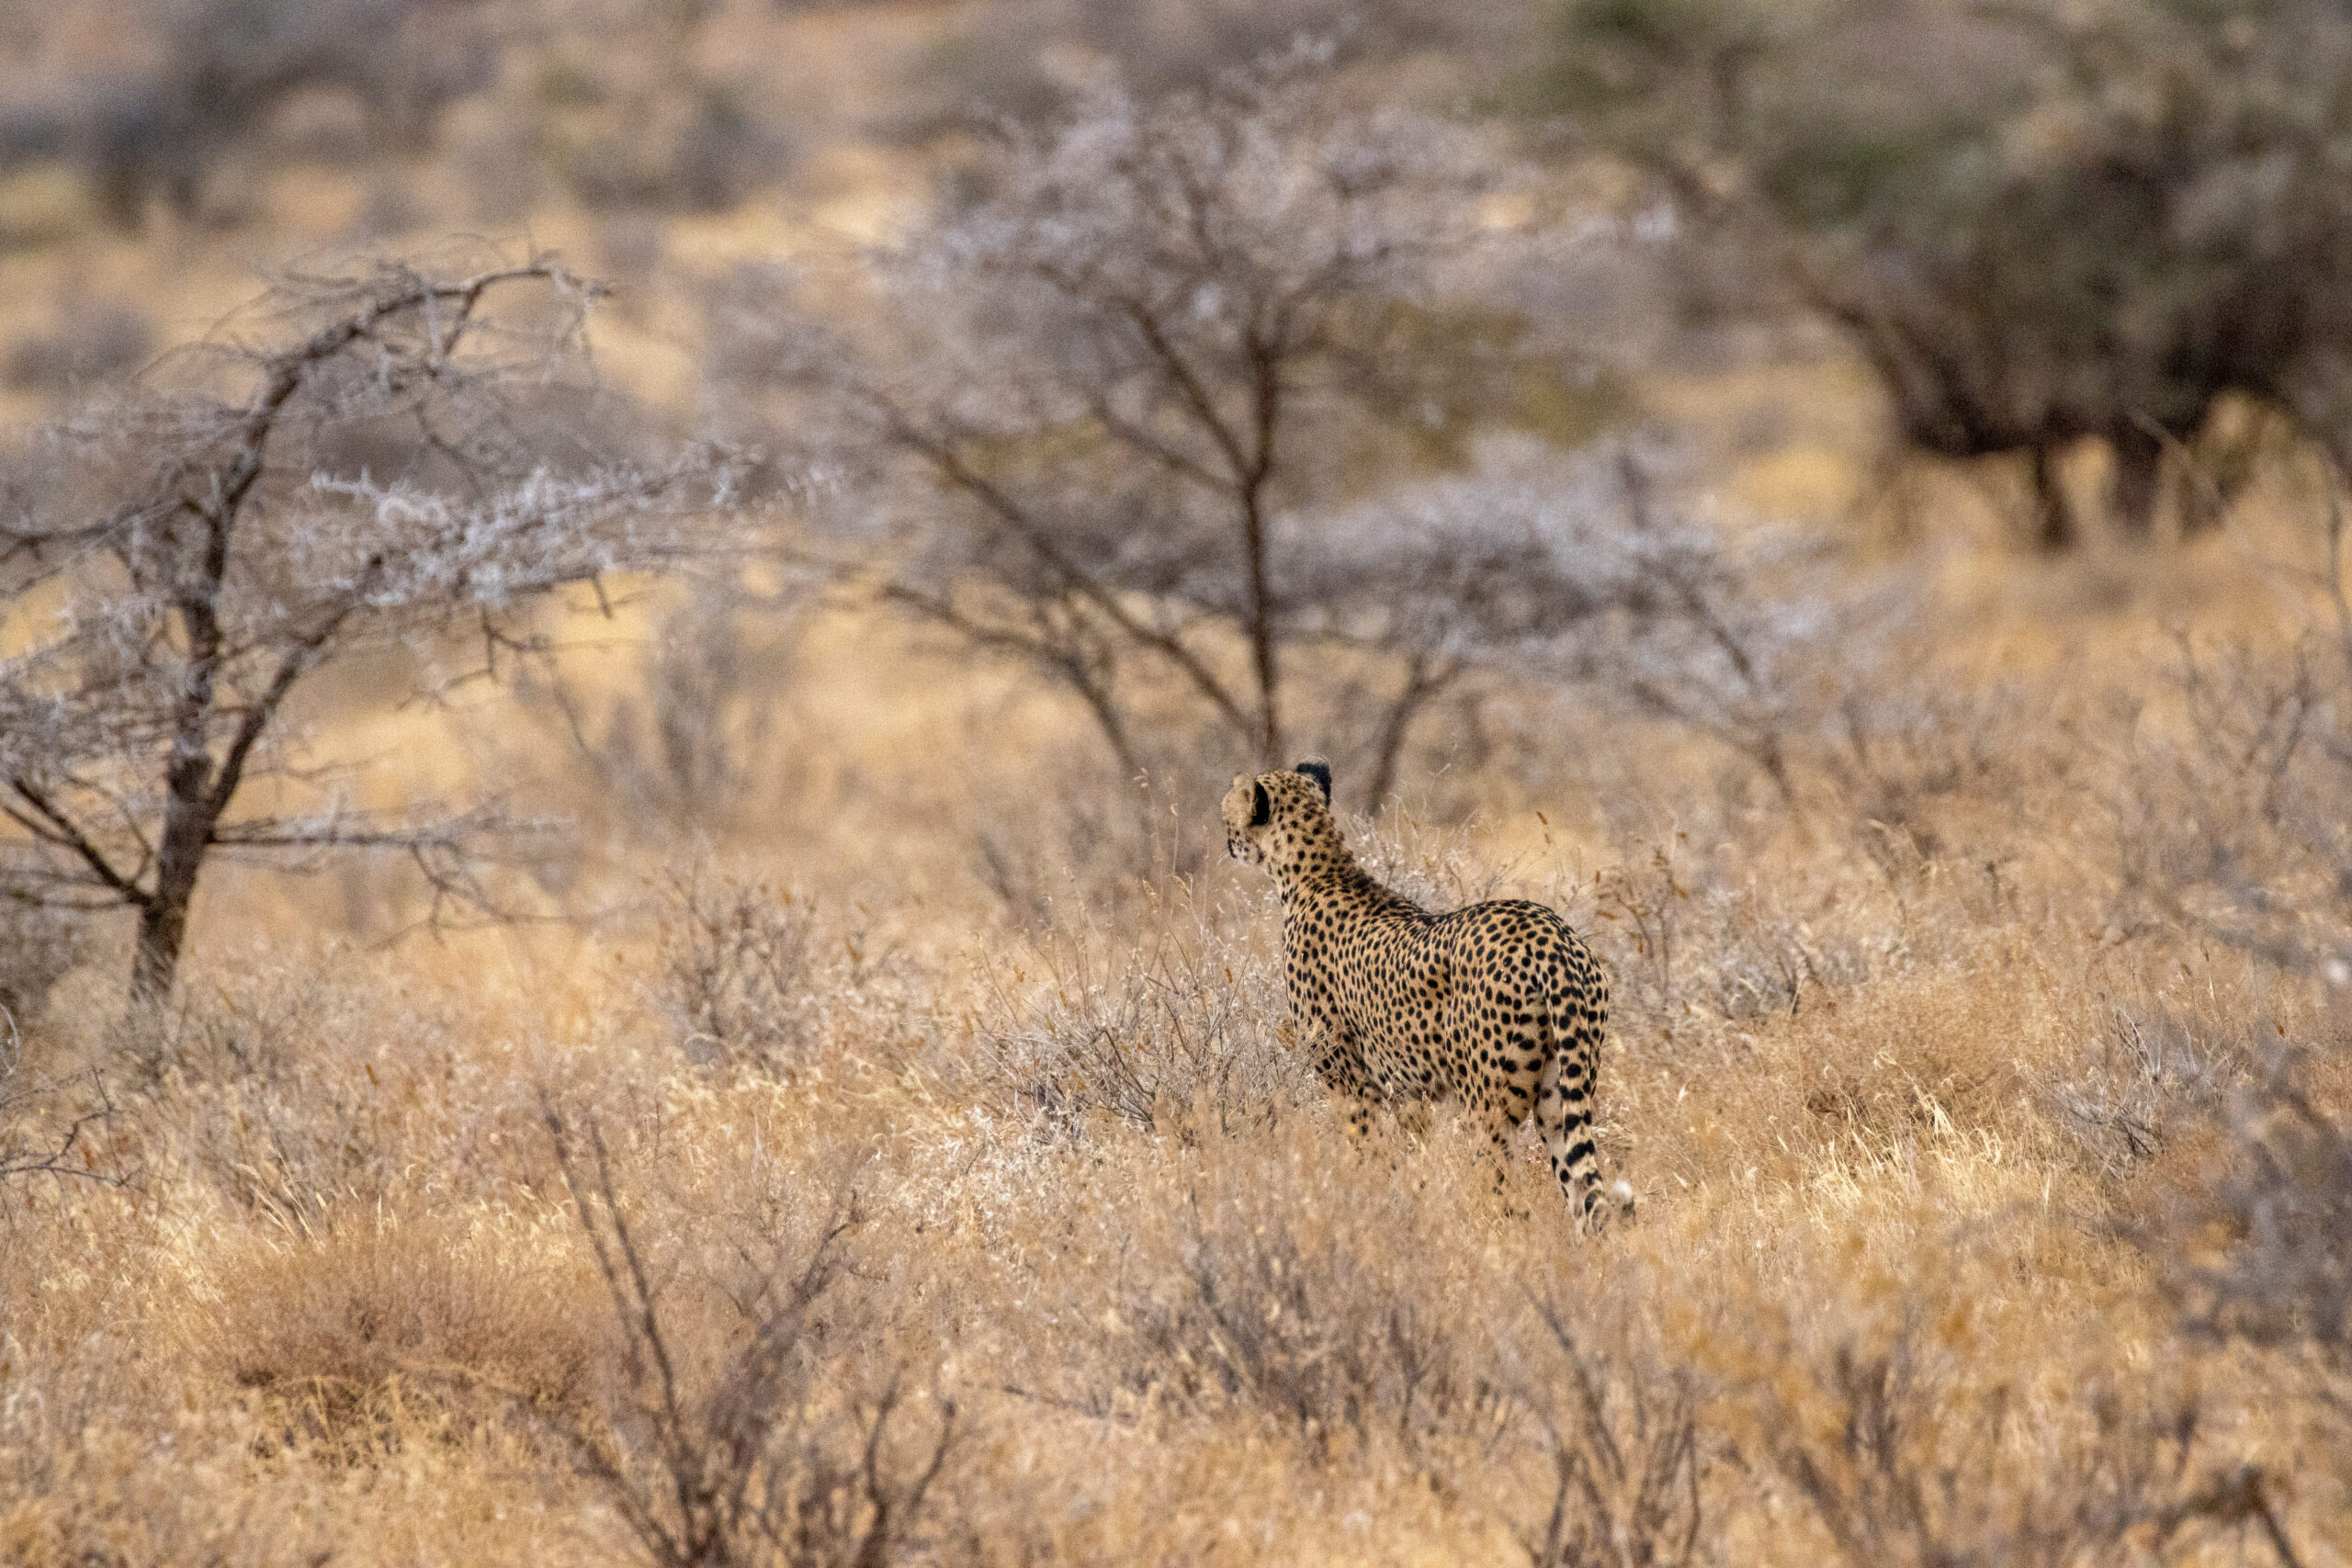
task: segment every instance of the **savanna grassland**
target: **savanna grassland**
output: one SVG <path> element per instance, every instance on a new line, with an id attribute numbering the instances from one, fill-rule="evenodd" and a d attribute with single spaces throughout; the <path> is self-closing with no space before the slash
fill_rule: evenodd
<path id="1" fill-rule="evenodd" d="M 2018 474 L 1928 463 L 1882 484 L 1881 406 L 1849 355 L 1804 333 L 1769 355 L 1714 340 L 1612 367 L 1581 438 L 1665 432 L 1678 507 L 1724 540 L 1803 538 L 1720 602 L 1738 682 L 1700 666 L 1689 698 L 1634 694 L 1597 668 L 1483 664 L 1416 719 L 1385 800 L 1351 793 L 1363 713 L 1304 689 L 1290 736 L 1340 760 L 1343 829 L 1366 864 L 1430 907 L 1522 896 L 1556 907 L 1611 966 L 1617 1005 L 1600 1071 L 1603 1171 L 1635 1190 L 1635 1217 L 1581 1236 L 1532 1147 L 1501 1168 L 1457 1118 L 1352 1139 L 1283 1030 L 1278 903 L 1262 875 L 1226 859 L 1214 801 L 1250 756 L 1160 688 L 1131 699 L 1153 766 L 1125 773 L 1081 703 L 894 606 L 873 573 L 811 574 L 790 513 L 717 570 L 574 590 L 539 613 L 555 656 L 413 699 L 419 646 L 372 649 L 301 698 L 306 754 L 337 759 L 370 805 L 499 793 L 536 818 L 497 866 L 500 918 L 444 923 L 399 855 L 209 868 L 169 999 L 129 1000 L 130 925 L 9 912 L 0 942 L 0 1562 L 48 1564 L 1377 1562 L 2011 1564 L 2345 1562 L 2352 1529 L 2352 645 L 2337 475 L 2318 450 L 2274 435 L 2217 525 L 2037 556 L 2018 541 Z M 563 33 L 516 47 L 503 86 L 459 104 L 435 152 L 356 153 L 324 102 L 277 132 L 307 153 L 232 174 L 220 212 L 109 229 L 54 170 L 0 186 L 0 338 L 62 342 L 100 295 L 178 343 L 249 293 L 241 267 L 334 243 L 397 250 L 482 220 L 622 276 L 591 330 L 599 363 L 657 422 L 688 429 L 719 400 L 698 289 L 741 257 L 888 230 L 924 197 L 937 143 L 877 130 L 855 106 L 987 51 L 938 41 L 933 6 L 726 12 L 693 47 L 823 85 L 792 97 L 793 180 L 684 214 L 498 183 L 501 148 L 627 149 L 596 121 L 675 102 L 571 85 Z M 7 408 L 27 427 L 65 400 L 32 367 Z M 2087 494 L 2106 458 L 2081 450 L 2067 479 Z"/>

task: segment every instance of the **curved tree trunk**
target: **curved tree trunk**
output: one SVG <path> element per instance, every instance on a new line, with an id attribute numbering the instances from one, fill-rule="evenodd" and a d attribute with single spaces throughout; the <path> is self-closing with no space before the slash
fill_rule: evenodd
<path id="1" fill-rule="evenodd" d="M 2035 512 L 2035 545 L 2045 553 L 2057 554 L 2072 549 L 2079 541 L 2079 531 L 2072 502 L 2059 469 L 2058 448 L 2050 445 L 2036 445 L 2030 451 L 2030 477 Z"/>
<path id="2" fill-rule="evenodd" d="M 187 930 L 188 905 L 185 898 L 174 904 L 153 901 L 141 908 L 136 941 L 130 994 L 135 1007 L 161 1004 L 170 996 Z"/>
<path id="3" fill-rule="evenodd" d="M 205 785 L 209 782 L 209 768 L 201 774 L 192 768 L 175 771 L 157 857 L 156 886 L 141 904 L 130 990 L 135 1004 L 160 1004 L 169 998 L 185 942 L 189 912 L 203 860 L 210 845 L 217 818 Z"/>
<path id="4" fill-rule="evenodd" d="M 2120 532 L 2132 542 L 2143 542 L 2153 536 L 2161 484 L 2164 445 L 2158 434 L 2135 424 L 2109 436 L 2114 463 L 2109 493 L 2109 512 Z"/>

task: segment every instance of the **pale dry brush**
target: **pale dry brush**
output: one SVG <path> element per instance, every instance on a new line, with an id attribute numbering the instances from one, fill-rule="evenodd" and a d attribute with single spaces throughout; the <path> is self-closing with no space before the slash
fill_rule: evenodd
<path id="1" fill-rule="evenodd" d="M 1762 773 L 1786 806 L 1813 794 L 1811 772 L 1833 764 L 1831 722 L 1842 697 L 1869 705 L 1853 664 L 1836 661 L 1859 639 L 1905 636 L 1916 617 L 1900 583 L 1855 580 L 1823 538 L 1803 530 L 1711 518 L 1693 495 L 1686 457 L 1658 440 L 1629 435 L 1566 452 L 1527 437 L 1489 437 L 1476 443 L 1463 472 L 1395 488 L 1324 523 L 1314 543 L 1334 581 L 1351 585 L 1326 614 L 1333 639 L 1382 627 L 1376 640 L 1413 650 L 1411 668 L 1439 694 L 1476 674 L 1510 696 L 1529 686 L 1574 685 L 1594 724 L 1659 719 L 1725 747 Z M 1384 734 L 1374 753 L 1384 770 L 1396 765 L 1396 737 Z"/>
<path id="2" fill-rule="evenodd" d="M 1042 131 L 1009 126 L 989 151 L 974 195 L 871 261 L 871 302 L 895 336 L 858 342 L 799 315 L 767 313 L 768 363 L 748 367 L 797 395 L 793 415 L 833 477 L 832 500 L 871 539 L 858 564 L 884 563 L 883 596 L 986 652 L 1012 660 L 1079 700 L 1127 776 L 1163 761 L 1137 707 L 1137 687 L 1167 689 L 1230 748 L 1273 765 L 1299 728 L 1289 711 L 1337 614 L 1391 667 L 1382 726 L 1400 729 L 1447 684 L 1436 650 L 1400 645 L 1364 613 L 1362 562 L 1320 564 L 1303 509 L 1340 499 L 1438 438 L 1463 412 L 1432 378 L 1465 384 L 1444 342 L 1441 275 L 1453 258 L 1495 240 L 1476 203 L 1497 177 L 1495 161 L 1470 132 L 1398 109 L 1360 112 L 1342 101 L 1324 51 L 1307 47 L 1208 86 L 1152 99 L 1111 87 L 1085 95 Z M 1384 591 L 1409 586 L 1410 559 L 1384 568 Z"/>
<path id="3" fill-rule="evenodd" d="M 1429 909 L 1443 909 L 1502 897 L 1519 865 L 1498 862 L 1478 851 L 1470 824 L 1455 820 L 1431 819 L 1414 807 L 1386 810 L 1376 819 L 1342 816 L 1342 830 L 1359 863 L 1380 883 Z"/>
<path id="4" fill-rule="evenodd" d="M 1742 539 L 1710 526 L 1673 496 L 1660 456 L 1622 444 L 1608 453 L 1616 570 L 1632 583 L 1613 624 L 1577 642 L 1568 668 L 1609 696 L 1709 737 L 1736 751 L 1760 771 L 1784 800 L 1795 800 L 1792 753 L 1811 716 L 1804 704 L 1823 644 L 1832 636 L 1837 607 L 1818 540 L 1758 527 Z"/>
<path id="5" fill-rule="evenodd" d="M 322 961 L 304 964 L 255 953 L 242 958 L 235 974 L 182 987 L 166 1009 L 130 1011 L 96 1033 L 87 1049 L 143 1076 L 130 1078 L 135 1145 L 157 1171 L 169 1173 L 168 1201 L 268 1226 L 326 1233 L 345 1217 L 413 1204 L 447 1209 L 489 1204 L 547 1176 L 529 1134 L 539 1125 L 531 1087 L 556 1072 L 549 1059 L 603 1043 L 599 1034 L 574 1039 L 545 1029 L 534 1006 L 528 1028 L 489 1022 L 478 982 L 467 998 L 402 986 L 384 960 L 331 948 Z M 641 1092 L 639 1062 L 618 1054 L 563 1069 L 574 1099 L 602 1107 Z M 616 1008 L 616 1028 L 634 1015 Z"/>
<path id="6" fill-rule="evenodd" d="M 1481 1249 L 1458 1245 L 1499 1219 L 1493 1166 L 1468 1156 L 1480 1135 L 1453 1118 L 1437 1118 L 1419 1139 L 1392 1129 L 1367 1145 L 1351 1140 L 1331 1118 L 1295 1116 L 1188 1138 L 1155 1135 L 1172 1156 L 1136 1166 L 1128 1149 L 1098 1139 L 1046 1209 L 1069 1212 L 1073 1242 L 1035 1261 L 1033 1324 L 1016 1331 L 1035 1348 L 1019 1359 L 1007 1390 L 1027 1402 L 1169 1438 L 1253 1427 L 1336 1474 L 1374 1449 L 1429 1476 L 1453 1476 L 1494 1451 L 1514 1415 L 1509 1392 L 1487 1359 L 1484 1302 L 1508 1288 Z M 1106 1198 L 1136 1211 L 1106 1226 L 1091 1210 Z M 1417 1268 L 1398 1269 L 1399 1255 L 1418 1257 Z"/>
<path id="7" fill-rule="evenodd" d="M 0 898 L 0 1003 L 12 1016 L 28 1022 L 39 1019 L 51 988 L 76 965 L 85 961 L 95 946 L 88 921 L 46 906 Z"/>
<path id="8" fill-rule="evenodd" d="M 2054 1103 L 2085 1151 L 2109 1177 L 2121 1178 L 2159 1151 L 2178 1112 L 2208 1110 L 2222 1084 L 2242 1061 L 2218 1043 L 2201 1039 L 2162 1004 L 2139 1010 L 2114 1005 L 2096 1034 L 2097 1053 L 2088 1052 L 2050 1088 Z"/>
<path id="9" fill-rule="evenodd" d="M 659 973 L 650 987 L 691 1061 L 752 1066 L 773 1074 L 800 1064 L 817 1045 L 827 1010 L 819 993 L 831 993 L 852 980 L 818 958 L 818 916 L 808 895 L 700 864 L 670 874 L 658 938 Z"/>
<path id="10" fill-rule="evenodd" d="M 1626 839 L 1591 869 L 1555 874 L 1538 886 L 1539 896 L 1561 908 L 1611 967 L 1613 1016 L 1637 1034 L 1665 1046 L 1691 1031 L 1702 1035 L 1798 1016 L 1809 1004 L 1951 956 L 1966 903 L 1940 887 L 1903 901 L 1851 860 L 1795 867 L 1773 862 L 1770 837 L 1718 822 Z M 1771 831 L 1785 824 L 1768 818 Z"/>
<path id="11" fill-rule="evenodd" d="M 632 837 L 657 824 L 679 840 L 722 839 L 747 827 L 753 810 L 789 797 L 807 774 L 806 763 L 779 742 L 776 694 L 791 682 L 793 657 L 786 639 L 798 606 L 790 596 L 753 595 L 738 581 L 705 574 L 691 582 L 683 599 L 660 610 L 636 661 L 635 680 L 621 693 L 602 700 L 592 684 L 570 678 L 560 665 L 520 671 L 514 688 L 525 707 L 563 736 L 594 786 L 600 807 Z"/>
<path id="12" fill-rule="evenodd" d="M 1088 909 L 991 964 L 986 1010 L 978 1021 L 982 1090 L 1012 1116 L 1073 1135 L 1084 1134 L 1091 1112 L 1104 1112 L 1139 1128 L 1199 1135 L 1261 1123 L 1303 1103 L 1314 1092 L 1301 1058 L 1279 1036 L 1280 983 L 1266 954 L 1232 929 L 1227 913 L 1205 890 L 1172 881 L 1144 888 L 1141 932 L 1113 930 Z M 1259 909 L 1261 899 L 1241 903 L 1244 913 Z"/>
<path id="13" fill-rule="evenodd" d="M 13 1184 L 44 1177 L 60 1183 L 73 1180 L 119 1186 L 137 1178 L 137 1161 L 124 1158 L 106 1134 L 120 1111 L 97 1068 L 62 1086 L 24 1066 L 25 1043 L 13 1013 L 0 1004 L 0 1203 L 6 1203 Z"/>
<path id="14" fill-rule="evenodd" d="M 350 1201 L 380 1201 L 399 1185 L 413 1110 L 375 1063 L 410 1057 L 396 1071 L 404 1075 L 448 1058 L 450 1042 L 435 1021 L 363 999 L 354 986 L 279 970 L 199 995 L 181 994 L 167 1010 L 133 1011 L 110 1032 L 109 1055 L 141 1070 L 142 1120 L 178 1173 L 232 1206 L 296 1230 L 326 1230 Z"/>
<path id="15" fill-rule="evenodd" d="M 1050 809 L 1042 809 L 1036 775 L 1018 770 L 1010 777 L 977 777 L 971 782 L 970 859 L 974 877 L 998 901 L 1005 919 L 1029 935 L 1051 931 L 1066 909 L 1084 910 L 1089 919 L 1152 919 L 1151 899 L 1160 888 L 1199 881 L 1223 852 L 1213 804 L 1228 779 L 1204 768 L 1170 769 L 1157 774 L 1124 774 L 1110 761 L 1081 753 L 1060 757 L 1052 774 Z M 1163 739 L 1181 732 L 1171 724 Z"/>
<path id="16" fill-rule="evenodd" d="M 2103 791 L 2114 885 L 2112 923 L 2127 935 L 2162 924 L 2190 930 L 2283 970 L 2342 985 L 2352 979 L 2352 931 L 2343 916 L 2343 894 L 2352 884 L 2352 838 L 2344 828 L 2352 796 L 2352 607 L 2345 583 L 2346 513 L 2341 494 L 2331 492 L 2323 524 L 2321 563 L 2278 584 L 2289 603 L 2282 640 L 2215 640 L 2176 626 L 2166 679 L 2151 693 L 2120 695 L 2112 705 L 2112 783 Z"/>
<path id="17" fill-rule="evenodd" d="M 1283 580 L 1306 584 L 1300 616 L 1331 654 L 1396 652 L 1393 660 L 1326 658 L 1337 669 L 1363 668 L 1357 680 L 1384 680 L 1394 697 L 1373 697 L 1361 705 L 1371 718 L 1370 738 L 1333 757 L 1369 769 L 1360 797 L 1374 810 L 1390 802 L 1411 726 L 1426 713 L 1434 724 L 1477 693 L 1557 676 L 1563 663 L 1581 668 L 1600 647 L 1638 626 L 1646 633 L 1652 590 L 1691 554 L 1692 542 L 1643 532 L 1625 509 L 1621 468 L 1611 449 L 1565 454 L 1530 436 L 1488 435 L 1475 443 L 1464 471 L 1396 486 L 1335 512 L 1303 515 L 1283 540 Z M 1349 693 L 1343 688 L 1316 694 L 1344 712 Z"/>
<path id="18" fill-rule="evenodd" d="M 1387 1435 L 1416 1453 L 1438 1427 L 1480 1427 L 1480 1405 L 1490 1411 L 1500 1393 L 1461 1358 L 1442 1302 L 1396 1285 L 1385 1263 L 1353 1237 L 1311 1226 L 1279 1209 L 1253 1213 L 1222 1195 L 1195 1194 L 1187 1209 L 1183 1250 L 1173 1292 L 1128 1299 L 1119 1332 L 1137 1389 L 1211 1413 L 1236 1404 L 1290 1424 L 1320 1454 L 1343 1432 L 1363 1440 Z"/>

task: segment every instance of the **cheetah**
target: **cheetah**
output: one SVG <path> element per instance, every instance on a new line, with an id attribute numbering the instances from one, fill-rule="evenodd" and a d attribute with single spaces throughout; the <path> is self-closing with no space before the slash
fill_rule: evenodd
<path id="1" fill-rule="evenodd" d="M 1353 1099 L 1349 1119 L 1359 1133 L 1368 1130 L 1374 1104 L 1458 1098 L 1484 1117 L 1498 1151 L 1531 1113 L 1543 1137 L 1550 1166 L 1580 1226 L 1603 1217 L 1591 1116 L 1610 996 L 1607 976 L 1589 949 L 1554 911 L 1532 902 L 1496 900 L 1436 916 L 1382 886 L 1359 865 L 1344 844 L 1330 810 L 1330 769 L 1310 760 L 1291 772 L 1237 776 L 1220 808 L 1232 856 L 1264 866 L 1280 887 L 1290 1024 L 1327 1088 Z M 1605 1195 L 1617 1208 L 1630 1208 L 1631 1189 L 1616 1181 Z"/>

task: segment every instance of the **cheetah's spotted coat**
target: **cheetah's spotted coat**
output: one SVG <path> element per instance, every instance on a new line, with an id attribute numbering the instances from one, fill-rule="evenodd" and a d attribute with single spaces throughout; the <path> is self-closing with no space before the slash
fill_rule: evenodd
<path id="1" fill-rule="evenodd" d="M 1355 1099 L 1351 1121 L 1363 1131 L 1374 1102 L 1458 1098 L 1484 1115 L 1498 1147 L 1532 1114 L 1543 1137 L 1553 1171 L 1580 1221 L 1595 1217 L 1600 1199 L 1591 1124 L 1598 1054 L 1608 1019 L 1609 982 L 1592 953 L 1556 913 L 1532 902 L 1497 900 L 1435 916 L 1377 883 L 1348 852 L 1330 812 L 1329 767 L 1306 761 L 1295 772 L 1238 776 L 1221 808 L 1231 853 L 1264 866 L 1280 886 L 1291 1022 L 1325 1084 Z"/>

